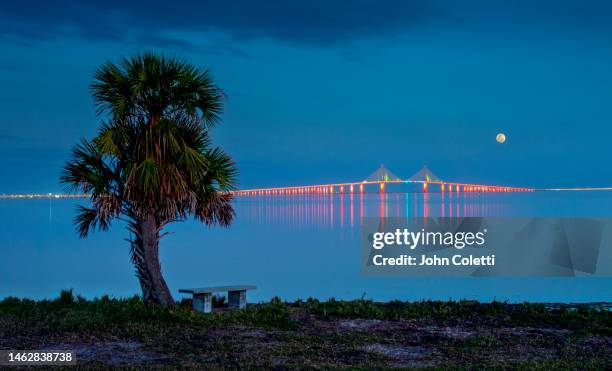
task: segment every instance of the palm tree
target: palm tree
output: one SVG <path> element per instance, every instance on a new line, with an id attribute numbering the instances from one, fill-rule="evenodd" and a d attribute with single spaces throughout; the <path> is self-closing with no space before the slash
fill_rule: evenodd
<path id="1" fill-rule="evenodd" d="M 90 141 L 84 140 L 73 149 L 72 157 L 62 172 L 61 181 L 72 190 L 92 194 L 90 207 L 79 206 L 74 222 L 81 237 L 86 237 L 91 230 L 107 230 L 116 218 L 125 221 L 130 234 L 131 256 L 142 290 L 143 298 L 146 303 L 164 306 L 172 305 L 174 301 L 162 274 L 159 258 L 159 242 L 164 235 L 163 228 L 172 222 L 183 220 L 191 216 L 207 225 L 229 226 L 234 216 L 230 192 L 234 186 L 237 172 L 233 160 L 218 147 L 212 147 L 209 135 L 209 129 L 219 122 L 223 104 L 223 95 L 207 70 L 201 70 L 182 60 L 149 53 L 122 59 L 119 63 L 105 63 L 95 73 L 91 89 L 99 116 L 104 118 L 98 135 Z"/>

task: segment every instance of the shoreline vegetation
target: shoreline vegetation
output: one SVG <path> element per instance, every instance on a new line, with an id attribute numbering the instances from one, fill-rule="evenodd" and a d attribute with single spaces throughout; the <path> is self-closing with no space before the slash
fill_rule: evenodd
<path id="1" fill-rule="evenodd" d="M 342 367 L 361 368 L 476 368 L 489 367 L 509 369 L 610 369 L 612 365 L 612 314 L 610 303 L 575 304 L 505 303 L 501 302 L 481 303 L 474 301 L 375 302 L 363 299 L 350 301 L 309 299 L 286 302 L 274 297 L 270 302 L 249 305 L 245 311 L 226 311 L 224 299 L 216 298 L 217 311 L 209 315 L 191 311 L 191 302 L 188 298 L 169 308 L 146 305 L 140 297 L 113 299 L 106 296 L 90 300 L 74 295 L 71 290 L 64 290 L 56 300 L 37 300 L 6 298 L 0 301 L 0 349 L 56 350 L 71 349 L 76 351 L 78 363 L 94 366 L 119 366 L 318 368 Z"/>

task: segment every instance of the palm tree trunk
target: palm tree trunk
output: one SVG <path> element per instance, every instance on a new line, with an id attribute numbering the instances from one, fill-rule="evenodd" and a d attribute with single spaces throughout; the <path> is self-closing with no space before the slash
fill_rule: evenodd
<path id="1" fill-rule="evenodd" d="M 129 229 L 134 232 L 135 237 L 130 241 L 132 245 L 132 261 L 136 267 L 137 275 L 139 279 L 145 303 L 164 307 L 175 304 L 167 285 L 162 275 L 161 266 L 159 259 L 159 250 L 160 232 L 161 228 L 153 215 L 148 215 L 143 218 L 130 224 Z"/>

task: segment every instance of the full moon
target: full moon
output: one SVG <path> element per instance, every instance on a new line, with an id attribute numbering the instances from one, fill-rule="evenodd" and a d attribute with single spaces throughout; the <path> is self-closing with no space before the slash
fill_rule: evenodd
<path id="1" fill-rule="evenodd" d="M 506 139 L 506 137 L 504 133 L 498 133 L 496 136 L 496 141 L 499 143 L 504 143 Z"/>

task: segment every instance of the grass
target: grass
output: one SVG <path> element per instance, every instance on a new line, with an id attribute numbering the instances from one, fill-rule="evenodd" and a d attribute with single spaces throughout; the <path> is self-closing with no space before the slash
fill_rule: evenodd
<path id="1" fill-rule="evenodd" d="M 593 334 L 612 335 L 612 312 L 603 307 L 595 305 L 579 304 L 574 306 L 560 305 L 553 306 L 537 303 L 510 304 L 496 301 L 489 303 L 481 303 L 474 301 L 425 301 L 408 303 L 397 301 L 393 301 L 386 303 L 378 303 L 368 300 L 340 301 L 333 299 L 323 302 L 313 298 L 306 301 L 298 301 L 293 305 L 305 309 L 311 313 L 323 316 L 350 318 L 361 318 L 387 320 L 409 320 L 414 319 L 435 321 L 449 324 L 475 321 L 481 324 L 485 323 L 494 326 L 543 326 L 564 328 Z"/>
<path id="2" fill-rule="evenodd" d="M 173 308 L 161 309 L 145 305 L 140 298 L 115 299 L 105 296 L 91 301 L 75 295 L 70 291 L 63 291 L 57 299 L 36 301 L 26 299 L 8 298 L 0 301 L 0 349 L 38 349 L 61 344 L 83 350 L 82 362 L 111 364 L 231 367 L 339 367 L 374 368 L 401 367 L 464 368 L 543 369 L 599 369 L 612 367 L 612 311 L 595 305 L 557 306 L 538 304 L 479 303 L 472 301 L 373 302 L 366 300 L 345 301 L 312 299 L 287 303 L 276 298 L 266 303 L 251 305 L 245 310 L 203 314 L 192 311 L 190 300 L 185 300 Z M 111 347 L 116 354 L 108 357 L 105 347 Z M 127 344 L 138 344 L 137 350 L 125 348 Z"/>
<path id="3" fill-rule="evenodd" d="M 107 296 L 91 300 L 73 296 L 70 290 L 61 291 L 59 299 L 36 301 L 27 299 L 7 298 L 0 302 L 0 316 L 11 319 L 13 326 L 3 326 L 0 330 L 0 336 L 9 336 L 17 331 L 43 335 L 57 332 L 104 333 L 110 332 L 120 334 L 129 328 L 129 334 L 141 334 L 146 335 L 148 330 L 156 330 L 163 327 L 173 327 L 206 328 L 212 326 L 238 324 L 258 327 L 287 329 L 293 327 L 294 323 L 290 319 L 290 309 L 278 299 L 274 299 L 268 303 L 250 307 L 245 310 L 205 315 L 191 310 L 191 302 L 186 300 L 174 307 L 164 309 L 148 306 L 137 296 L 126 299 L 112 299 Z"/>

